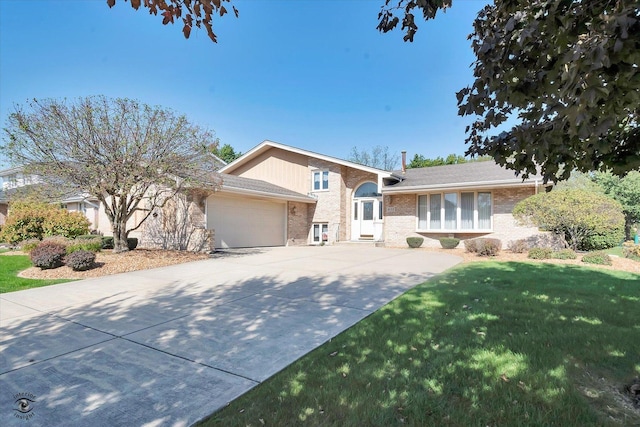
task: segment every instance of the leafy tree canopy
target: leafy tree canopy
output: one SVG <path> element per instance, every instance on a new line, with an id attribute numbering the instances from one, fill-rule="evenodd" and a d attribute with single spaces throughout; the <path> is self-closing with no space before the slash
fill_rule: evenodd
<path id="1" fill-rule="evenodd" d="M 622 206 L 625 217 L 625 230 L 628 238 L 632 238 L 635 233 L 634 228 L 640 226 L 640 171 L 632 171 L 622 178 L 609 173 L 603 172 L 593 174 L 593 180 L 603 188 L 605 193 L 620 203 Z"/>
<path id="2" fill-rule="evenodd" d="M 348 159 L 349 161 L 367 166 L 389 171 L 393 170 L 397 167 L 399 160 L 399 155 L 396 153 L 391 153 L 388 146 L 382 146 L 378 145 L 368 150 L 364 149 L 360 150 L 356 147 L 352 148 L 351 153 Z"/>
<path id="3" fill-rule="evenodd" d="M 407 164 L 407 168 L 418 168 L 436 166 L 455 164 L 465 163 L 469 160 L 462 155 L 450 154 L 445 158 L 440 157 L 432 158 L 427 158 L 423 155 L 415 154 L 411 161 Z"/>
<path id="4" fill-rule="evenodd" d="M 100 96 L 79 99 L 74 102 L 63 100 L 34 100 L 23 106 L 16 106 L 5 129 L 5 150 L 13 164 L 24 165 L 25 173 L 38 175 L 53 188 L 65 188 L 72 194 L 87 193 L 97 198 L 103 205 L 112 227 L 115 251 L 127 251 L 127 234 L 140 227 L 153 211 L 179 192 L 189 187 L 215 188 L 219 179 L 211 173 L 213 158 L 207 151 L 208 144 L 214 139 L 210 133 L 190 123 L 185 117 L 159 107 L 153 107 L 128 99 L 113 99 Z M 139 223 L 133 224 L 129 221 L 137 210 L 143 213 Z"/>
<path id="5" fill-rule="evenodd" d="M 243 154 L 240 152 L 236 152 L 233 147 L 229 144 L 225 144 L 221 147 L 216 146 L 213 151 L 214 156 L 215 155 L 227 163 L 231 163 Z"/>

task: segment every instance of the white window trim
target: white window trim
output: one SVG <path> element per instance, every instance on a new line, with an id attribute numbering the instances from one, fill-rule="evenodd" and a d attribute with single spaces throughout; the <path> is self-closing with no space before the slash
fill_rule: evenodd
<path id="1" fill-rule="evenodd" d="M 314 244 L 318 245 L 324 243 L 328 243 L 329 239 L 329 230 L 328 223 L 324 222 L 319 222 L 315 223 L 312 223 L 311 232 L 311 243 Z M 315 240 L 314 230 L 316 226 L 319 227 L 319 236 L 320 240 Z M 322 231 L 324 225 L 327 229 L 326 234 L 326 238 L 323 238 L 323 233 Z"/>
<path id="2" fill-rule="evenodd" d="M 416 195 L 415 216 L 415 224 L 416 232 L 429 233 L 482 233 L 493 232 L 494 224 L 494 208 L 495 204 L 494 193 L 491 191 L 476 190 L 478 191 L 448 191 L 425 193 L 420 193 Z M 461 205 L 462 193 L 474 193 L 474 225 L 479 224 L 478 193 L 489 193 L 491 196 L 491 211 L 490 218 L 491 228 L 487 229 L 475 228 L 470 229 L 466 228 L 461 228 L 462 210 Z M 456 229 L 448 229 L 444 228 L 445 224 L 445 211 L 444 194 L 454 193 L 457 194 L 456 221 Z M 430 229 L 431 217 L 430 207 L 431 201 L 429 195 L 438 194 L 441 196 L 441 207 L 440 212 L 441 224 L 441 228 L 435 229 Z M 419 200 L 420 196 L 427 196 L 426 220 L 427 228 L 419 228 L 420 221 L 419 212 L 420 205 Z"/>
<path id="3" fill-rule="evenodd" d="M 330 171 L 327 169 L 317 169 L 311 171 L 311 192 L 313 193 L 324 192 L 328 192 L 330 188 L 329 183 L 329 177 Z M 320 174 L 320 189 L 314 189 L 314 182 L 316 172 Z M 327 188 L 322 188 L 323 179 L 322 178 L 324 174 L 325 172 L 327 175 Z"/>

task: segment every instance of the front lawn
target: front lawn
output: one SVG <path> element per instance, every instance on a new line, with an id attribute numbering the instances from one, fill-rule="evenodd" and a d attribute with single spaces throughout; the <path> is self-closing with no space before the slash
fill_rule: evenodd
<path id="1" fill-rule="evenodd" d="M 24 255 L 2 255 L 0 258 L 0 293 L 11 292 L 31 288 L 46 286 L 59 283 L 70 281 L 66 279 L 50 280 L 43 280 L 29 279 L 17 277 L 19 272 L 32 266 L 31 262 L 28 256 Z"/>
<path id="2" fill-rule="evenodd" d="M 640 409 L 634 408 L 623 387 L 640 375 L 640 275 L 575 266 L 512 262 L 507 263 L 487 262 L 459 266 L 413 289 L 235 401 L 205 421 L 205 425 L 267 426 L 282 425 L 380 425 L 443 426 L 640 425 Z"/>

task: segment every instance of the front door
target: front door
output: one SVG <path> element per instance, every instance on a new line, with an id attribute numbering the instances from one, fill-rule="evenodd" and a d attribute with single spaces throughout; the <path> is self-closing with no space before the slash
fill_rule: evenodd
<path id="1" fill-rule="evenodd" d="M 360 221 L 360 238 L 373 238 L 374 232 L 374 200 L 361 200 L 360 203 L 362 215 Z"/>

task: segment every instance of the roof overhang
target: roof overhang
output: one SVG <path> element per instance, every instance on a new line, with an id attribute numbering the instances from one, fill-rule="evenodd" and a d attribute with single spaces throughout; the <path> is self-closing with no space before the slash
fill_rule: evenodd
<path id="1" fill-rule="evenodd" d="M 382 187 L 382 194 L 413 194 L 423 192 L 431 192 L 441 190 L 453 190 L 476 189 L 490 189 L 503 188 L 526 187 L 536 187 L 541 185 L 542 181 L 534 180 L 536 181 L 528 180 L 523 182 L 522 180 L 512 180 L 510 181 L 501 180 L 497 181 L 487 181 L 459 183 L 426 185 L 406 186 L 395 188 L 392 186 Z"/>
<path id="2" fill-rule="evenodd" d="M 240 195 L 253 197 L 263 199 L 286 201 L 292 201 L 306 203 L 315 203 L 318 201 L 313 197 L 300 194 L 299 196 L 288 194 L 279 194 L 275 193 L 249 189 L 230 186 L 223 185 L 214 193 Z"/>

